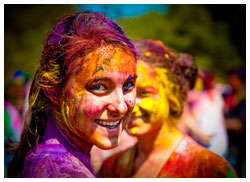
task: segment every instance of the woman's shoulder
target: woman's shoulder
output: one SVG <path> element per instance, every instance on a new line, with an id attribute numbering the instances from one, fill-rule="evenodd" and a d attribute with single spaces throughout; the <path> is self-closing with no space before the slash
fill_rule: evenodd
<path id="1" fill-rule="evenodd" d="M 79 160 L 72 154 L 67 151 L 62 145 L 58 144 L 37 144 L 26 156 L 24 162 L 24 168 L 23 177 L 57 177 L 55 178 L 64 177 L 94 177 L 94 176 L 83 163 Z"/>
<path id="2" fill-rule="evenodd" d="M 124 150 L 112 155 L 106 159 L 104 161 L 98 175 L 100 177 L 107 177 L 105 178 L 114 177 L 126 177 L 126 176 L 129 171 L 128 172 L 129 165 L 132 163 L 129 161 L 133 160 L 133 156 L 136 146 L 134 146 Z"/>
<path id="3" fill-rule="evenodd" d="M 222 157 L 214 153 L 195 142 L 192 138 L 188 136 L 184 136 L 182 140 L 179 145 L 165 164 L 161 171 L 160 176 L 171 177 L 224 177 L 237 177 L 236 173 L 229 163 Z"/>
<path id="4" fill-rule="evenodd" d="M 197 164 L 197 169 L 201 169 L 199 170 L 203 173 L 199 173 L 202 174 L 201 177 L 215 177 L 219 178 L 220 177 L 225 178 L 229 178 L 238 177 L 234 169 L 233 168 L 226 159 L 219 155 L 201 146 L 201 149 L 197 152 L 197 156 L 195 160 Z"/>
<path id="5" fill-rule="evenodd" d="M 200 171 L 200 175 L 203 177 L 237 177 L 237 175 L 235 171 L 226 159 L 219 155 L 200 145 L 194 141 L 193 144 L 195 146 L 196 150 L 194 150 L 196 155 L 195 155 L 193 160 L 195 165 L 196 163 L 197 165 L 197 169 L 201 170 Z"/>

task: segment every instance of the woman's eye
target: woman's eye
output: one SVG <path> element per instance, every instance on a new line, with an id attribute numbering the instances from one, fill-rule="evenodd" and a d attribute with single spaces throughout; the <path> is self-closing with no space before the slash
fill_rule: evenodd
<path id="1" fill-rule="evenodd" d="M 104 91 L 106 88 L 102 85 L 95 85 L 91 87 L 90 90 L 95 91 Z"/>
<path id="2" fill-rule="evenodd" d="M 126 82 L 123 86 L 123 88 L 125 92 L 130 90 L 133 89 L 135 84 L 133 83 L 135 82 Z"/>
<path id="3" fill-rule="evenodd" d="M 137 89 L 137 97 L 142 98 L 151 96 L 152 93 L 147 91 L 138 91 Z"/>

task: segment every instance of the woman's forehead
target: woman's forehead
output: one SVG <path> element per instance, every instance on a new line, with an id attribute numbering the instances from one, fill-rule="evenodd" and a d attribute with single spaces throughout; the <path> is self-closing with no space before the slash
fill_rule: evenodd
<path id="1" fill-rule="evenodd" d="M 153 67 L 152 67 L 147 63 L 141 60 L 138 60 L 137 65 L 138 81 L 139 82 L 144 82 L 148 81 L 152 82 L 154 81 L 154 77 L 155 75 Z"/>
<path id="2" fill-rule="evenodd" d="M 141 85 L 157 85 L 158 88 L 160 84 L 169 85 L 166 83 L 169 83 L 169 78 L 167 78 L 171 75 L 167 73 L 169 73 L 169 70 L 165 68 L 156 67 L 152 66 L 146 62 L 142 60 L 138 60 L 137 65 L 137 70 L 138 76 L 137 83 Z"/>
<path id="3" fill-rule="evenodd" d="M 107 46 L 103 46 L 88 54 L 85 59 L 85 62 L 79 74 L 81 75 L 82 79 L 87 78 L 85 79 L 89 79 L 92 77 L 101 77 L 104 75 L 113 71 L 123 74 L 131 75 L 136 78 L 136 62 L 134 57 L 132 53 L 128 51 L 122 49 L 118 47 L 115 47 L 111 45 L 105 45 Z"/>

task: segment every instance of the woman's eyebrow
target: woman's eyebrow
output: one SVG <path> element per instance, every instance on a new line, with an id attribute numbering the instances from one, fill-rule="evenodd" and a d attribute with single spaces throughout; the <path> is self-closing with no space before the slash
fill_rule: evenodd
<path id="1" fill-rule="evenodd" d="M 88 79 L 87 83 L 91 83 L 95 82 L 104 81 L 110 80 L 110 78 L 108 77 L 94 77 L 96 78 L 92 78 Z"/>
<path id="2" fill-rule="evenodd" d="M 150 86 L 147 86 L 143 87 L 137 87 L 137 90 L 141 91 L 145 91 L 155 93 L 157 93 L 157 91 L 154 87 Z"/>

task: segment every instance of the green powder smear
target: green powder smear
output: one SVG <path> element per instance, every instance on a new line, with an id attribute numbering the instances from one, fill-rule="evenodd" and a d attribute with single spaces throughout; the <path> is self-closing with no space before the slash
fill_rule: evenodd
<path id="1" fill-rule="evenodd" d="M 228 167 L 227 172 L 227 177 L 230 178 L 236 178 L 237 177 L 235 173 L 233 172 L 231 168 Z"/>

